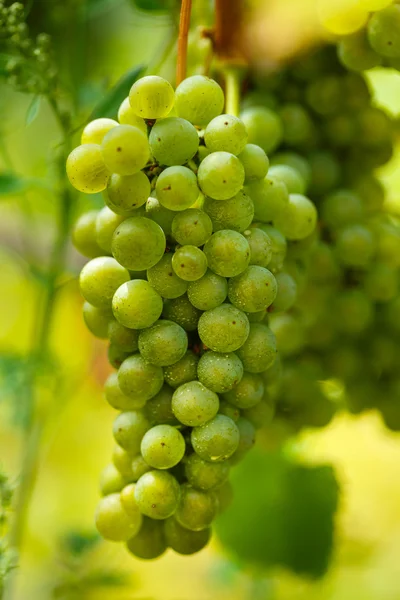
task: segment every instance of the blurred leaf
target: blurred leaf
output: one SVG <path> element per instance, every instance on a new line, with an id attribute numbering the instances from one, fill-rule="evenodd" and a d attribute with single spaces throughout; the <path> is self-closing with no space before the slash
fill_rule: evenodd
<path id="1" fill-rule="evenodd" d="M 28 186 L 27 180 L 26 180 L 11 172 L 0 173 L 0 195 L 18 194 L 26 190 Z"/>
<path id="2" fill-rule="evenodd" d="M 99 102 L 90 116 L 89 120 L 92 120 L 103 117 L 116 118 L 120 104 L 128 96 L 130 89 L 133 84 L 143 73 L 145 68 L 142 64 L 129 71 L 124 75 L 117 82 Z"/>
<path id="3" fill-rule="evenodd" d="M 126 573 L 114 571 L 108 571 L 105 569 L 100 569 L 102 570 L 92 572 L 85 577 L 84 581 L 86 586 L 93 587 L 101 586 L 102 587 L 118 587 L 126 585 L 128 581 L 128 578 Z"/>
<path id="4" fill-rule="evenodd" d="M 27 110 L 26 116 L 25 119 L 25 125 L 28 127 L 36 118 L 39 112 L 40 107 L 41 103 L 41 96 L 37 95 L 35 95 L 32 100 Z"/>
<path id="5" fill-rule="evenodd" d="M 65 534 L 62 540 L 62 545 L 64 550 L 69 554 L 75 556 L 79 556 L 91 549 L 100 541 L 99 535 L 95 532 L 84 532 L 84 533 L 72 531 Z"/>
<path id="6" fill-rule="evenodd" d="M 325 573 L 328 567 L 333 545 L 334 525 L 334 516 L 338 501 L 338 485 L 332 468 L 328 466 L 307 467 L 293 463 L 280 454 L 267 454 L 255 449 L 237 468 L 233 475 L 234 500 L 231 507 L 217 520 L 217 532 L 222 542 L 238 559 L 264 568 L 268 568 L 279 565 L 289 568 L 297 573 L 319 578 Z"/>
<path id="7" fill-rule="evenodd" d="M 148 11 L 156 11 L 158 12 L 163 11 L 169 11 L 176 2 L 177 4 L 176 0 L 131 0 L 134 5 L 141 10 Z"/>

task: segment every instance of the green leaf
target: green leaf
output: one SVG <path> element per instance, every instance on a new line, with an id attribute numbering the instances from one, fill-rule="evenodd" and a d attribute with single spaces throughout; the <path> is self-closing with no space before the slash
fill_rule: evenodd
<path id="1" fill-rule="evenodd" d="M 0 174 L 0 196 L 14 194 L 18 194 L 26 190 L 28 186 L 28 184 L 26 180 L 11 172 L 4 172 Z"/>
<path id="2" fill-rule="evenodd" d="M 174 3 L 176 4 L 176 0 L 131 0 L 134 5 L 141 10 L 148 11 L 154 11 L 158 12 L 163 11 L 169 11 Z"/>
<path id="3" fill-rule="evenodd" d="M 217 532 L 224 545 L 239 560 L 258 567 L 269 568 L 279 565 L 289 568 L 296 573 L 316 577 L 322 576 L 328 568 L 333 546 L 334 520 L 338 499 L 338 486 L 332 467 L 328 466 L 309 467 L 293 463 L 280 454 L 266 454 L 255 448 L 233 472 L 234 499 L 231 506 L 217 521 Z"/>
<path id="4" fill-rule="evenodd" d="M 39 95 L 35 95 L 32 100 L 27 110 L 27 111 L 25 119 L 25 124 L 27 128 L 36 118 L 39 112 L 40 108 L 41 100 L 41 96 Z"/>
<path id="5" fill-rule="evenodd" d="M 130 70 L 121 78 L 117 82 L 100 101 L 95 108 L 90 116 L 90 120 L 105 117 L 116 119 L 119 107 L 122 102 L 128 95 L 131 87 L 136 80 L 141 76 L 145 69 L 144 65 L 140 65 Z"/>

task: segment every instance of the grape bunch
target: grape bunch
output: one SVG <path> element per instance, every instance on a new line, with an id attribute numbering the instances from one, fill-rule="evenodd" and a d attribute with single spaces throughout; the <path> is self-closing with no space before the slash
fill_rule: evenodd
<path id="1" fill-rule="evenodd" d="M 283 316 L 296 300 L 296 282 L 289 273 L 281 273 L 288 240 L 299 243 L 313 234 L 317 220 L 316 208 L 298 186 L 289 191 L 278 173 L 271 188 L 272 200 L 261 197 L 270 163 L 266 153 L 258 144 L 249 143 L 245 120 L 224 113 L 224 92 L 214 80 L 198 75 L 185 79 L 174 91 L 168 81 L 153 75 L 138 80 L 119 109 L 118 120 L 96 119 L 84 128 L 81 145 L 74 149 L 67 160 L 67 174 L 74 188 L 89 194 L 103 192 L 106 207 L 86 213 L 77 221 L 73 235 L 75 246 L 91 260 L 83 267 L 80 278 L 85 323 L 96 337 L 110 339 L 108 358 L 115 370 L 105 382 L 105 398 L 118 413 L 112 426 L 115 445 L 111 463 L 103 472 L 101 486 L 103 496 L 96 511 L 96 525 L 104 539 L 126 542 L 130 553 L 147 560 L 161 555 L 168 546 L 181 554 L 191 554 L 203 548 L 210 538 L 212 521 L 230 500 L 229 471 L 254 444 L 256 430 L 272 420 L 274 406 L 268 388 L 277 355 L 276 337 L 268 324 L 268 310 Z"/>

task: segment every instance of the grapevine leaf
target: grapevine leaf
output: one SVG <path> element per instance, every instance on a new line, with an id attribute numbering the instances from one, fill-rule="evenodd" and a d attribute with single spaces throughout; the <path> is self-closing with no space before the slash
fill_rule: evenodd
<path id="1" fill-rule="evenodd" d="M 99 102 L 93 111 L 89 119 L 92 120 L 104 117 L 115 118 L 117 117 L 118 109 L 123 100 L 128 96 L 131 87 L 136 80 L 141 76 L 145 69 L 144 65 L 140 65 L 128 71 L 122 78 L 120 78 L 117 82 Z"/>
<path id="2" fill-rule="evenodd" d="M 11 172 L 2 172 L 0 175 L 0 196 L 14 194 L 18 194 L 26 190 L 28 186 L 28 181 Z"/>
<path id="3" fill-rule="evenodd" d="M 34 120 L 35 120 L 38 115 L 40 109 L 41 101 L 41 96 L 39 95 L 35 95 L 32 100 L 27 110 L 27 111 L 25 119 L 25 124 L 27 128 Z"/>
<path id="4" fill-rule="evenodd" d="M 230 508 L 217 520 L 217 532 L 224 545 L 237 559 L 258 567 L 269 568 L 279 565 L 290 569 L 297 573 L 314 577 L 321 577 L 328 568 L 333 545 L 334 517 L 338 500 L 338 486 L 332 467 L 326 466 L 309 467 L 293 463 L 280 454 L 267 454 L 255 448 L 233 472 L 234 499 Z"/>

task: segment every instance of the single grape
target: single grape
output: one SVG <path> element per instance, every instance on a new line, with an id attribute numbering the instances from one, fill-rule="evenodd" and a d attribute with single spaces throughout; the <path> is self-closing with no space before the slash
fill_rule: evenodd
<path id="1" fill-rule="evenodd" d="M 184 329 L 175 322 L 167 320 L 160 320 L 152 326 L 142 331 L 139 335 L 139 349 L 142 357 L 149 363 L 161 366 L 168 366 L 174 364 L 183 357 L 187 350 L 188 342 L 187 335 Z"/>
<path id="2" fill-rule="evenodd" d="M 134 126 L 141 130 L 147 135 L 147 126 L 143 118 L 136 116 L 131 106 L 129 100 L 129 96 L 123 100 L 118 111 L 118 120 L 120 124 L 124 124 Z"/>
<path id="3" fill-rule="evenodd" d="M 337 0 L 333 3 L 328 0 L 319 0 L 318 5 L 319 16 L 323 26 L 330 32 L 337 35 L 346 35 L 360 29 L 365 23 L 368 17 L 368 12 L 358 0 Z"/>
<path id="4" fill-rule="evenodd" d="M 204 246 L 203 251 L 207 258 L 209 268 L 217 274 L 223 277 L 231 277 L 242 273 L 247 267 L 250 261 L 250 247 L 245 237 L 236 231 L 226 230 L 222 230 L 213 234 Z"/>
<path id="5" fill-rule="evenodd" d="M 130 356 L 130 353 L 123 350 L 119 347 L 114 344 L 110 343 L 108 347 L 107 354 L 108 361 L 113 368 L 118 369 L 121 365 L 124 360 Z"/>
<path id="6" fill-rule="evenodd" d="M 172 223 L 177 213 L 168 209 L 160 204 L 157 198 L 149 197 L 146 204 L 146 211 L 145 216 L 151 219 L 157 223 L 163 230 L 166 236 L 170 236 L 172 228 Z"/>
<path id="7" fill-rule="evenodd" d="M 220 486 L 228 479 L 230 467 L 227 461 L 214 463 L 205 460 L 195 453 L 193 453 L 185 459 L 185 475 L 190 485 L 199 490 L 207 491 Z"/>
<path id="8" fill-rule="evenodd" d="M 141 78 L 134 83 L 129 93 L 129 102 L 134 114 L 145 119 L 158 119 L 167 116 L 173 107 L 175 97 L 173 88 L 167 80 L 158 76 L 147 76 Z"/>
<path id="9" fill-rule="evenodd" d="M 340 179 L 341 172 L 341 168 L 336 158 L 328 152 L 319 151 L 309 155 L 308 159 L 311 170 L 311 179 L 309 189 L 309 194 L 320 195 L 324 195 L 333 189 Z"/>
<path id="10" fill-rule="evenodd" d="M 274 224 L 289 240 L 302 240 L 311 234 L 315 230 L 317 219 L 317 212 L 314 204 L 306 197 L 300 194 L 289 194 L 289 202 L 284 211 L 275 217 Z"/>
<path id="11" fill-rule="evenodd" d="M 273 273 L 276 273 L 282 270 L 284 260 L 286 256 L 287 250 L 287 243 L 285 238 L 279 230 L 269 225 L 258 223 L 253 225 L 266 233 L 269 237 L 271 241 L 272 253 L 272 257 L 268 265 L 268 269 Z"/>
<path id="12" fill-rule="evenodd" d="M 118 374 L 114 372 L 109 375 L 104 385 L 105 398 L 110 405 L 117 410 L 124 411 L 136 410 L 141 408 L 146 404 L 146 399 L 135 397 L 129 397 L 122 392 L 118 382 Z"/>
<path id="13" fill-rule="evenodd" d="M 243 375 L 243 366 L 237 355 L 233 353 L 224 354 L 211 351 L 207 351 L 200 359 L 198 365 L 198 378 L 201 383 L 209 389 L 217 393 L 223 393 L 228 391 L 234 387 L 241 379 Z"/>
<path id="14" fill-rule="evenodd" d="M 240 434 L 240 438 L 238 447 L 236 451 L 230 459 L 230 463 L 234 465 L 241 461 L 248 452 L 254 446 L 256 439 L 256 430 L 253 424 L 248 420 L 246 418 L 240 417 L 236 424 L 239 430 Z"/>
<path id="15" fill-rule="evenodd" d="M 214 232 L 225 229 L 235 230 L 242 233 L 246 230 L 253 220 L 254 214 L 254 206 L 250 197 L 241 189 L 235 196 L 223 202 L 217 202 L 210 198 L 205 198 L 203 208 L 204 212 L 208 214 L 212 222 Z"/>
<path id="16" fill-rule="evenodd" d="M 186 294 L 178 298 L 170 300 L 168 300 L 164 303 L 163 318 L 173 321 L 182 327 L 186 331 L 196 331 L 201 312 L 191 304 Z"/>
<path id="17" fill-rule="evenodd" d="M 282 122 L 283 130 L 283 140 L 286 145 L 302 149 L 314 144 L 315 138 L 315 127 L 313 121 L 305 108 L 300 103 L 291 102 L 283 105 L 279 110 L 279 116 Z M 304 189 L 298 193 L 304 193 Z M 305 186 L 305 182 L 301 185 Z"/>
<path id="18" fill-rule="evenodd" d="M 157 198 L 162 205 L 171 210 L 176 211 L 183 211 L 187 209 L 195 203 L 200 193 L 197 183 L 197 178 L 192 170 L 183 166 L 172 166 L 165 169 L 157 178 L 156 187 Z"/>
<path id="19" fill-rule="evenodd" d="M 178 115 L 198 126 L 206 126 L 212 119 L 221 114 L 224 104 L 224 95 L 220 86 L 212 79 L 199 75 L 195 75 L 187 78 L 180 83 L 175 92 L 175 104 Z"/>
<path id="20" fill-rule="evenodd" d="M 381 56 L 386 57 L 396 58 L 400 57 L 400 6 L 395 3 L 373 14 L 370 19 L 367 26 L 368 40 L 373 50 Z"/>
<path id="21" fill-rule="evenodd" d="M 249 322 L 247 316 L 239 309 L 229 304 L 223 304 L 215 308 L 204 312 L 199 319 L 198 330 L 199 335 L 202 341 L 207 347 L 216 352 L 226 353 L 235 351 L 244 344 L 249 334 L 250 328 Z"/>
<path id="22" fill-rule="evenodd" d="M 132 175 L 145 167 L 150 157 L 149 143 L 146 134 L 136 127 L 129 125 L 120 125 L 110 130 L 104 137 L 101 145 L 101 149 L 104 162 L 107 168 L 113 173 L 126 176 Z"/>
<path id="23" fill-rule="evenodd" d="M 149 471 L 153 469 L 146 463 L 141 454 L 138 454 L 132 458 L 131 463 L 132 481 L 136 483 L 140 477 Z"/>
<path id="24" fill-rule="evenodd" d="M 133 536 L 139 531 L 141 524 L 141 516 L 139 512 L 134 516 L 125 512 L 119 494 L 110 494 L 99 501 L 96 511 L 95 520 L 96 527 L 102 537 L 111 541 L 126 541 Z"/>
<path id="25" fill-rule="evenodd" d="M 84 213 L 80 216 L 74 225 L 72 232 L 72 240 L 73 244 L 80 254 L 88 258 L 94 258 L 104 254 L 104 249 L 98 245 L 96 230 L 96 221 L 99 214 L 98 210 L 93 210 Z"/>
<path id="26" fill-rule="evenodd" d="M 174 218 L 172 224 L 172 235 L 177 242 L 181 245 L 201 246 L 212 236 L 212 223 L 210 217 L 201 210 L 194 208 L 190 208 L 178 213 Z"/>
<path id="27" fill-rule="evenodd" d="M 95 224 L 95 232 L 98 245 L 102 250 L 104 252 L 111 255 L 111 243 L 114 232 L 118 225 L 123 221 L 125 217 L 120 215 L 116 214 L 106 206 L 100 210 L 97 216 Z"/>
<path id="28" fill-rule="evenodd" d="M 250 265 L 256 265 L 262 267 L 267 267 L 272 259 L 272 245 L 271 240 L 267 233 L 260 229 L 255 227 L 243 232 L 244 236 L 248 242 L 250 247 Z"/>
<path id="29" fill-rule="evenodd" d="M 160 522 L 147 517 L 142 517 L 142 525 L 138 533 L 133 537 L 128 540 L 127 545 L 129 552 L 140 559 L 149 560 L 155 559 L 161 556 L 167 549 L 163 528 Z"/>
<path id="30" fill-rule="evenodd" d="M 177 419 L 184 425 L 193 426 L 201 425 L 213 418 L 217 414 L 219 405 L 219 400 L 217 395 L 206 387 L 199 381 L 192 381 L 182 385 L 175 390 L 172 399 L 172 410 Z"/>
<path id="31" fill-rule="evenodd" d="M 238 349 L 237 354 L 241 361 L 245 370 L 251 373 L 260 373 L 270 368 L 276 359 L 277 347 L 275 336 L 269 327 L 262 323 L 251 323 L 248 337 L 244 344 Z"/>
<path id="32" fill-rule="evenodd" d="M 113 317 L 112 312 L 108 309 L 101 309 L 94 306 L 87 302 L 85 302 L 83 306 L 83 316 L 86 326 L 93 335 L 101 339 L 107 339 L 108 335 L 108 330 L 110 322 L 113 321 Z"/>
<path id="33" fill-rule="evenodd" d="M 95 144 L 100 145 L 106 133 L 111 129 L 119 125 L 117 121 L 107 118 L 100 118 L 92 121 L 87 124 L 84 129 L 82 133 L 81 140 L 81 144 Z"/>
<path id="34" fill-rule="evenodd" d="M 294 304 L 297 298 L 297 285 L 293 277 L 289 274 L 285 272 L 276 274 L 277 290 L 277 294 L 271 308 L 275 312 L 284 312 L 290 309 Z"/>
<path id="35" fill-rule="evenodd" d="M 88 262 L 82 269 L 79 280 L 81 292 L 86 301 L 94 306 L 103 309 L 109 309 L 115 292 L 121 285 L 130 280 L 129 272 L 113 258 L 109 257 L 97 257 Z"/>
<path id="36" fill-rule="evenodd" d="M 300 173 L 293 167 L 286 165 L 274 165 L 269 168 L 268 177 L 270 178 L 274 178 L 283 182 L 287 189 L 289 194 L 304 194 L 306 187 L 306 183 L 303 179 Z"/>
<path id="37" fill-rule="evenodd" d="M 247 184 L 251 182 L 264 179 L 268 172 L 269 166 L 269 160 L 265 152 L 261 147 L 254 144 L 247 144 L 238 156 L 245 170 L 245 183 Z"/>
<path id="38" fill-rule="evenodd" d="M 289 202 L 289 194 L 286 185 L 280 178 L 268 176 L 262 180 L 252 182 L 245 187 L 246 191 L 250 196 L 254 205 L 254 216 L 256 220 L 267 223 L 272 221 L 278 216 L 284 212 Z"/>
<path id="39" fill-rule="evenodd" d="M 203 277 L 194 282 L 190 282 L 188 288 L 188 298 L 193 306 L 200 310 L 207 310 L 215 308 L 224 302 L 227 296 L 228 290 L 228 285 L 226 279 L 208 269 Z"/>
<path id="40" fill-rule="evenodd" d="M 277 293 L 277 284 L 274 275 L 266 268 L 253 265 L 248 267 L 246 271 L 230 279 L 228 287 L 228 295 L 229 299 L 234 306 L 248 313 L 258 312 L 267 308 L 272 304 L 276 297 Z"/>
<path id="41" fill-rule="evenodd" d="M 111 494 L 118 493 L 124 487 L 126 483 L 126 479 L 114 465 L 115 464 L 108 464 L 103 470 L 100 477 L 100 491 L 102 496 L 107 496 Z"/>
<path id="42" fill-rule="evenodd" d="M 174 516 L 165 521 L 164 528 L 165 539 L 169 547 L 179 554 L 186 555 L 190 555 L 198 552 L 207 545 L 211 537 L 211 529 L 209 528 L 202 529 L 201 531 L 192 531 L 182 526 L 176 520 Z"/>
<path id="43" fill-rule="evenodd" d="M 217 504 L 213 495 L 205 491 L 198 490 L 192 487 L 188 484 L 183 484 L 181 487 L 180 501 L 175 514 L 175 518 L 181 526 L 192 531 L 200 531 L 209 528 L 217 513 Z"/>
<path id="44" fill-rule="evenodd" d="M 213 152 L 224 151 L 236 155 L 240 154 L 244 149 L 246 145 L 248 135 L 244 123 L 238 118 L 232 115 L 225 114 L 215 117 L 207 126 L 204 133 L 204 140 L 207 148 Z"/>
<path id="45" fill-rule="evenodd" d="M 153 470 L 146 473 L 137 481 L 135 489 L 135 498 L 141 512 L 145 515 L 153 519 L 160 520 L 170 517 L 176 510 L 179 502 L 180 494 L 180 487 L 178 482 L 169 472 L 163 471 Z"/>
<path id="46" fill-rule="evenodd" d="M 214 418 L 203 425 L 193 428 L 191 435 L 191 440 L 194 451 L 203 459 L 210 462 L 219 462 L 224 461 L 230 457 L 236 450 L 239 444 L 240 434 L 235 422 L 227 416 L 218 414 Z"/>
<path id="47" fill-rule="evenodd" d="M 207 270 L 207 259 L 203 251 L 195 246 L 189 245 L 185 245 L 176 250 L 172 257 L 172 267 L 177 276 L 186 281 L 195 281 L 203 277 Z"/>
<path id="48" fill-rule="evenodd" d="M 173 365 L 168 366 L 164 370 L 164 374 L 165 382 L 170 386 L 175 389 L 181 385 L 189 382 L 197 378 L 197 365 L 200 358 L 190 350 L 188 350 L 182 358 Z"/>
<path id="49" fill-rule="evenodd" d="M 134 354 L 126 359 L 122 364 L 118 372 L 118 381 L 122 392 L 127 395 L 139 400 L 148 400 L 156 395 L 161 389 L 164 381 L 163 372 L 161 367 L 148 363 L 138 354 Z"/>
<path id="50" fill-rule="evenodd" d="M 253 373 L 244 372 L 242 379 L 236 386 L 225 394 L 224 397 L 229 403 L 241 409 L 251 408 L 260 402 L 264 394 L 264 386 L 263 381 L 260 375 Z"/>
<path id="51" fill-rule="evenodd" d="M 120 286 L 115 293 L 112 302 L 112 307 L 114 315 L 118 322 L 126 327 L 134 329 L 143 329 L 152 325 L 160 316 L 163 309 L 163 304 L 161 296 L 157 293 L 147 281 L 141 280 L 132 280 Z"/>
<path id="52" fill-rule="evenodd" d="M 367 33 L 365 29 L 361 29 L 341 39 L 338 44 L 338 57 L 343 66 L 350 70 L 359 71 L 367 70 L 380 65 L 382 62 L 382 57 L 374 51 L 371 47 L 367 37 Z"/>
<path id="53" fill-rule="evenodd" d="M 166 424 L 160 424 L 151 428 L 144 436 L 141 443 L 141 453 L 145 461 L 154 468 L 159 469 L 170 469 L 181 461 L 185 453 L 186 444 L 183 436 L 178 429 Z"/>
<path id="54" fill-rule="evenodd" d="M 348 335 L 358 335 L 367 329 L 370 325 L 373 319 L 373 305 L 362 289 L 349 289 L 343 291 L 334 298 L 334 303 L 332 309 L 333 318 L 338 331 Z"/>
<path id="55" fill-rule="evenodd" d="M 273 151 L 281 142 L 283 134 L 282 124 L 277 114 L 268 108 L 260 107 L 253 107 L 247 109 L 241 113 L 241 118 L 245 126 L 248 133 L 248 142 L 260 146 L 267 154 Z"/>
<path id="56" fill-rule="evenodd" d="M 298 353 L 304 346 L 306 342 L 306 334 L 304 326 L 297 317 L 291 314 L 281 314 L 271 315 L 270 324 L 271 329 L 275 335 L 279 351 L 285 356 L 290 356 Z"/>
<path id="57" fill-rule="evenodd" d="M 367 296 L 374 302 L 388 302 L 396 297 L 398 293 L 398 271 L 393 267 L 384 263 L 377 263 L 371 266 L 365 277 L 364 285 Z"/>
<path id="58" fill-rule="evenodd" d="M 135 485 L 133 482 L 124 487 L 120 494 L 121 503 L 125 511 L 129 516 L 131 520 L 139 520 L 140 524 L 139 529 L 142 523 L 142 516 L 137 505 L 134 495 Z"/>
<path id="59" fill-rule="evenodd" d="M 132 463 L 132 454 L 123 449 L 119 445 L 115 445 L 112 452 L 112 462 L 115 467 L 127 481 L 132 480 L 132 476 L 133 476 L 131 467 Z"/>
<path id="60" fill-rule="evenodd" d="M 159 393 L 146 402 L 145 413 L 151 423 L 156 424 L 178 425 L 179 424 L 172 411 L 172 403 L 173 389 L 168 385 L 163 385 Z"/>
<path id="61" fill-rule="evenodd" d="M 84 144 L 75 148 L 69 155 L 67 159 L 66 168 L 68 178 L 72 186 L 79 191 L 89 194 L 94 194 L 103 191 L 107 186 L 110 177 L 110 173 L 105 164 L 102 153 L 101 146 L 94 144 Z"/>
<path id="62" fill-rule="evenodd" d="M 198 172 L 198 182 L 204 194 L 216 200 L 226 200 L 232 197 L 239 192 L 243 185 L 245 175 L 244 168 L 239 159 L 233 154 L 226 152 L 213 152 L 204 158 L 199 167 Z"/>
<path id="63" fill-rule="evenodd" d="M 233 491 L 231 483 L 227 481 L 214 491 L 217 500 L 218 506 L 218 514 L 220 514 L 226 510 L 232 502 L 233 498 Z"/>
<path id="64" fill-rule="evenodd" d="M 167 253 L 162 256 L 159 262 L 147 271 L 147 278 L 152 287 L 164 298 L 168 299 L 172 299 L 180 297 L 187 291 L 188 283 L 176 275 L 172 266 L 172 254 Z"/>
<path id="65" fill-rule="evenodd" d="M 132 455 L 137 454 L 140 450 L 141 441 L 144 435 L 150 428 L 150 423 L 141 411 L 127 411 L 119 414 L 115 419 L 113 425 L 113 435 L 116 443 Z"/>
<path id="66" fill-rule="evenodd" d="M 112 251 L 115 259 L 121 264 L 127 268 L 133 270 L 143 270 L 148 269 L 159 262 L 164 253 L 166 245 L 166 239 L 164 233 L 159 225 L 150 219 L 143 217 L 130 217 L 122 222 L 117 228 L 114 233 L 112 241 Z"/>
<path id="67" fill-rule="evenodd" d="M 236 423 L 237 421 L 240 417 L 241 413 L 240 409 L 234 406 L 224 399 L 220 399 L 220 407 L 218 413 L 226 416 L 230 418 Z M 220 464 L 222 463 L 217 463 Z"/>
<path id="68" fill-rule="evenodd" d="M 165 166 L 182 165 L 189 161 L 196 154 L 199 144 L 199 139 L 197 131 L 187 120 L 175 117 L 169 117 L 156 122 L 151 131 L 149 138 L 151 152 L 157 162 Z"/>
<path id="69" fill-rule="evenodd" d="M 131 175 L 125 176 L 117 174 L 113 174 L 110 179 L 108 186 L 104 194 L 105 204 L 115 213 L 125 216 L 131 216 L 138 215 L 137 209 L 145 204 L 150 193 L 150 182 L 146 174 L 140 171 Z"/>
<path id="70" fill-rule="evenodd" d="M 273 403 L 266 398 L 266 394 L 265 393 L 263 399 L 253 407 L 243 410 L 242 413 L 243 417 L 247 420 L 253 425 L 255 429 L 260 429 L 270 424 L 272 421 L 275 413 L 275 409 Z"/>
<path id="71" fill-rule="evenodd" d="M 299 173 L 308 187 L 308 185 L 311 179 L 311 169 L 307 159 L 299 154 L 295 152 L 284 151 L 276 153 L 271 159 L 271 165 L 287 165 L 292 167 Z"/>
<path id="72" fill-rule="evenodd" d="M 341 189 L 333 192 L 324 198 L 320 209 L 322 221 L 329 227 L 333 229 L 359 222 L 364 218 L 364 208 L 361 198 L 351 190 Z"/>
<path id="73" fill-rule="evenodd" d="M 116 320 L 112 320 L 109 324 L 108 329 L 108 336 L 112 344 L 114 344 L 126 352 L 137 352 L 138 346 L 139 332 L 135 330 L 126 327 L 122 325 Z"/>
<path id="74" fill-rule="evenodd" d="M 350 225 L 342 229 L 338 234 L 336 240 L 336 247 L 337 255 L 341 263 L 347 266 L 356 267 L 364 267 L 368 265 L 372 259 L 376 249 L 376 245 L 374 237 L 370 230 L 366 226 L 356 224 Z"/>

